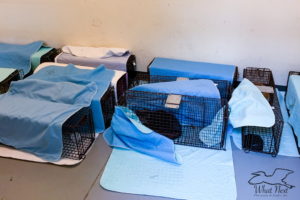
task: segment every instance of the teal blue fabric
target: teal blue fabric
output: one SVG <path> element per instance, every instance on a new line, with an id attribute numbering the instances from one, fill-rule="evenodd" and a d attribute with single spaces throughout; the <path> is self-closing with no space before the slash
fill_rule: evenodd
<path id="1" fill-rule="evenodd" d="M 12 82 L 10 89 L 6 94 L 0 95 L 0 143 L 2 143 L 33 154 L 45 160 L 53 162 L 58 161 L 61 157 L 63 147 L 62 138 L 62 126 L 65 121 L 76 112 L 83 107 L 89 106 L 95 93 L 97 88 L 94 82 L 87 85 L 80 85 L 72 83 L 62 82 L 58 82 L 58 83 L 40 80 L 25 79 L 17 82 Z"/>
<path id="2" fill-rule="evenodd" d="M 24 74 L 25 75 L 30 72 L 31 68 L 31 56 L 40 49 L 43 43 L 42 41 L 37 41 L 24 45 L 14 44 L 0 43 L 0 67 L 3 68 L 14 68 L 20 70 L 22 70 Z"/>
<path id="3" fill-rule="evenodd" d="M 261 92 L 252 82 L 247 79 L 243 79 L 243 80 L 236 89 L 235 89 L 229 102 L 230 114 L 229 119 L 231 124 L 235 128 L 246 126 L 271 127 L 275 124 L 275 116 L 271 106 L 264 96 L 263 96 Z"/>
<path id="4" fill-rule="evenodd" d="M 290 116 L 288 121 L 291 126 L 292 126 L 294 131 L 298 138 L 298 140 L 300 140 L 300 76 L 298 75 L 291 75 L 289 79 L 288 88 L 286 96 L 286 104 L 287 108 L 289 111 Z M 300 142 L 299 141 L 299 146 L 300 146 Z"/>
<path id="5" fill-rule="evenodd" d="M 180 158 L 176 155 L 175 151 L 175 147 L 173 141 L 168 138 L 157 133 L 146 127 L 141 123 L 136 114 L 129 109 L 125 107 L 119 107 L 119 106 L 115 108 L 115 112 L 111 123 L 111 127 L 104 132 L 103 137 L 107 144 L 113 147 L 117 147 L 125 149 L 130 149 L 156 158 L 165 161 L 176 164 L 181 164 Z"/>
<path id="6" fill-rule="evenodd" d="M 114 148 L 100 180 L 100 185 L 107 190 L 125 193 L 165 197 L 177 199 L 200 200 L 235 200 L 237 196 L 235 177 L 230 141 L 227 141 L 226 151 L 220 151 L 177 145 L 175 145 L 176 153 L 182 157 L 183 161 L 183 165 L 174 165 L 134 151 Z"/>
<path id="7" fill-rule="evenodd" d="M 156 83 L 144 84 L 134 87 L 133 90 L 140 91 L 150 92 L 165 93 L 172 94 L 187 95 L 201 97 L 216 98 L 220 98 L 220 93 L 213 81 L 204 79 L 200 79 L 198 80 L 184 80 L 176 81 L 164 82 Z"/>
<path id="8" fill-rule="evenodd" d="M 209 79 L 222 80 L 233 82 L 236 68 L 235 66 L 231 65 L 218 64 L 202 62 L 197 62 L 180 60 L 165 58 L 161 58 L 159 57 L 154 59 L 152 63 L 150 64 L 149 69 L 151 75 L 170 76 L 197 78 Z"/>
<path id="9" fill-rule="evenodd" d="M 91 106 L 93 113 L 94 124 L 95 128 L 96 133 L 104 132 L 105 128 L 101 105 L 100 100 L 103 95 L 107 90 L 114 75 L 114 71 L 107 69 L 102 65 L 97 68 L 93 70 L 88 70 L 76 68 L 74 65 L 70 65 L 63 67 L 53 65 L 42 69 L 36 73 L 28 77 L 27 79 L 34 79 L 50 81 L 55 82 L 69 82 L 82 85 L 86 85 L 92 82 L 95 82 L 97 86 L 97 92 L 94 96 L 92 100 Z"/>
<path id="10" fill-rule="evenodd" d="M 31 62 L 32 70 L 34 71 L 38 66 L 39 65 L 41 64 L 41 57 L 43 56 L 53 49 L 52 47 L 43 47 L 45 46 L 42 47 L 35 53 L 31 56 Z"/>

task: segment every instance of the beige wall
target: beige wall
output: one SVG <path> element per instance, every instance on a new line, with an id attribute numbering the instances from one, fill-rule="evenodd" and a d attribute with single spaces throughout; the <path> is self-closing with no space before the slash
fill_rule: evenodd
<path id="1" fill-rule="evenodd" d="M 273 70 L 277 84 L 285 84 L 288 70 L 300 70 L 300 0 L 294 0 L 0 0 L 0 41 L 18 43 L 22 43 L 40 39 L 56 47 L 67 44 L 79 45 L 127 47 L 137 55 L 139 70 L 145 70 L 147 64 L 154 56 L 159 56 L 237 65 L 241 68 L 248 66 L 255 66 L 268 67 Z"/>

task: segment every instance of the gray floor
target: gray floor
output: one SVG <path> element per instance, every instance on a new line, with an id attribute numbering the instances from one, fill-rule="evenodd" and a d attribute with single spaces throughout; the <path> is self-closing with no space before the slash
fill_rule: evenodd
<path id="1" fill-rule="evenodd" d="M 74 167 L 63 167 L 50 164 L 42 164 L 22 161 L 10 159 L 0 158 L 0 200 L 49 200 L 113 200 L 168 200 L 168 198 L 164 198 L 147 196 L 135 195 L 112 192 L 105 190 L 99 186 L 99 180 L 112 149 L 105 144 L 101 136 L 99 137 L 94 146 L 82 163 Z M 290 200 L 299 199 L 300 191 L 300 159 L 296 158 L 279 157 L 273 158 L 269 155 L 251 153 L 247 154 L 240 150 L 233 148 L 233 155 L 235 166 L 238 195 L 238 200 L 262 199 Z M 295 173 L 289 177 L 289 182 L 296 187 L 290 190 L 287 195 L 275 198 L 257 197 L 254 193 L 253 186 L 249 185 L 248 181 L 251 177 L 251 173 L 261 170 L 271 173 L 276 168 L 291 168 Z"/>
<path id="2" fill-rule="evenodd" d="M 86 199 L 87 196 L 94 183 L 97 183 L 99 174 L 107 161 L 111 150 L 103 141 L 102 137 L 99 137 L 92 149 L 82 163 L 73 167 L 67 167 L 57 166 L 50 164 L 43 164 L 10 159 L 0 158 L 0 200 L 41 200 L 81 200 Z"/>

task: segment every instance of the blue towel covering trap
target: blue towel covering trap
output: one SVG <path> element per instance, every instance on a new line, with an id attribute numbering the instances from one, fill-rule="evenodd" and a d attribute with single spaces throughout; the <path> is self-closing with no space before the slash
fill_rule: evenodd
<path id="1" fill-rule="evenodd" d="M 43 43 L 42 41 L 37 41 L 29 44 L 22 45 L 16 44 L 14 44 L 0 43 L 0 67 L 3 68 L 12 68 L 20 70 L 22 70 L 24 74 L 25 75 L 29 73 L 31 69 L 31 56 L 36 52 L 42 47 Z"/>
<path id="2" fill-rule="evenodd" d="M 28 79 L 33 79 L 44 80 L 54 82 L 69 82 L 81 85 L 85 85 L 91 82 L 95 82 L 97 86 L 97 92 L 93 97 L 91 106 L 93 113 L 94 124 L 95 128 L 95 132 L 98 133 L 105 131 L 105 126 L 102 113 L 102 108 L 100 102 L 101 98 L 106 91 L 109 86 L 114 74 L 114 71 L 107 69 L 102 65 L 94 70 L 90 70 L 80 69 L 71 64 L 66 67 L 62 67 L 50 66 L 42 69 L 38 72 L 28 77 Z"/>
<path id="3" fill-rule="evenodd" d="M 23 80 L 17 82 L 13 82 L 11 88 L 6 94 L 0 95 L 0 102 L 1 106 L 0 117 L 0 142 L 2 143 L 33 154 L 48 161 L 56 161 L 61 158 L 63 149 L 62 126 L 70 117 L 82 108 L 91 106 L 93 112 L 98 130 L 103 130 L 104 126 L 102 118 L 100 99 L 103 94 L 107 89 L 109 85 L 114 72 L 106 69 L 102 66 L 94 70 L 84 70 L 76 68 L 72 65 L 64 68 L 53 66 L 45 68 L 33 75 Z"/>

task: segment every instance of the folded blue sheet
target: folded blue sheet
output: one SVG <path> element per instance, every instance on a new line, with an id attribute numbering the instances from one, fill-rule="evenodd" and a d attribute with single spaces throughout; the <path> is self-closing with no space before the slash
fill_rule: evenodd
<path id="1" fill-rule="evenodd" d="M 12 82 L 10 89 L 6 94 L 0 95 L 0 143 L 2 143 L 33 154 L 45 160 L 53 162 L 59 160 L 61 157 L 63 147 L 62 138 L 62 126 L 65 121 L 76 112 L 83 107 L 89 106 L 95 93 L 97 88 L 95 83 L 91 83 L 87 85 L 80 85 L 72 83 L 63 82 L 58 82 L 58 83 L 40 80 L 32 80 L 26 79 L 21 81 Z"/>
<path id="2" fill-rule="evenodd" d="M 289 79 L 288 88 L 286 96 L 286 104 L 287 108 L 289 111 L 290 116 L 288 121 L 291 126 L 293 127 L 294 131 L 298 138 L 299 141 L 300 139 L 300 76 L 298 75 L 291 75 Z M 300 146 L 300 141 L 299 144 Z"/>
<path id="3" fill-rule="evenodd" d="M 243 79 L 243 80 L 236 89 L 235 89 L 229 102 L 230 114 L 229 119 L 231 124 L 235 128 L 246 126 L 272 127 L 275 122 L 275 116 L 273 111 L 269 103 L 262 94 L 260 90 L 251 82 L 247 79 Z"/>
<path id="4" fill-rule="evenodd" d="M 14 44 L 0 43 L 0 67 L 3 68 L 14 68 L 20 70 L 22 70 L 25 76 L 29 71 L 30 73 L 31 65 L 31 56 L 40 49 L 44 42 L 40 41 L 36 41 L 29 44 L 23 45 Z"/>
<path id="5" fill-rule="evenodd" d="M 180 164 L 180 159 L 175 153 L 175 147 L 173 141 L 168 138 L 157 133 L 146 127 L 141 123 L 136 115 L 129 109 L 125 107 L 116 107 L 111 124 L 111 127 L 104 132 L 103 136 L 108 145 L 125 149 L 131 149 L 144 154 L 169 162 L 176 164 Z"/>
<path id="6" fill-rule="evenodd" d="M 164 58 L 155 58 L 149 67 L 150 75 L 173 76 L 181 77 L 198 78 L 208 79 L 225 80 L 233 82 L 235 73 L 236 67 L 232 65 L 217 64 L 201 62 L 197 62 L 180 60 Z"/>
<path id="7" fill-rule="evenodd" d="M 198 80 L 185 80 L 175 81 L 165 82 L 146 84 L 140 85 L 133 88 L 133 90 L 140 91 L 150 92 L 165 93 L 170 94 L 187 95 L 200 97 L 215 98 L 220 98 L 220 93 L 213 81 L 204 79 L 200 79 Z"/>
<path id="8" fill-rule="evenodd" d="M 97 86 L 97 93 L 93 96 L 91 107 L 93 112 L 93 116 L 95 128 L 95 133 L 103 132 L 105 128 L 100 100 L 103 95 L 107 90 L 114 75 L 114 71 L 107 69 L 102 65 L 94 70 L 88 70 L 76 68 L 74 65 L 69 65 L 65 67 L 50 66 L 42 69 L 36 73 L 28 77 L 27 79 L 36 79 L 49 81 L 56 82 L 69 82 L 78 84 L 82 85 L 86 85 L 92 82 L 95 82 Z"/>

